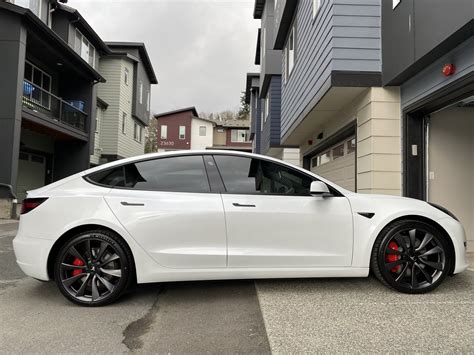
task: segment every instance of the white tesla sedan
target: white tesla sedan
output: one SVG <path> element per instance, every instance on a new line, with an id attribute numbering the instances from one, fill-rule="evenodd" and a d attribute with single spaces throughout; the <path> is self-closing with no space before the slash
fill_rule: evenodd
<path id="1" fill-rule="evenodd" d="M 81 305 L 98 306 L 107 304 L 117 299 L 131 283 L 221 279 L 317 277 L 366 277 L 370 269 L 386 285 L 405 293 L 423 293 L 435 289 L 446 276 L 461 272 L 467 268 L 465 232 L 457 219 L 444 208 L 418 200 L 389 196 L 364 195 L 350 192 L 308 171 L 269 157 L 237 152 L 209 151 L 180 152 L 153 154 L 117 161 L 79 173 L 29 193 L 23 203 L 19 229 L 13 243 L 18 264 L 27 275 L 42 280 L 55 280 L 60 291 L 70 300 Z"/>

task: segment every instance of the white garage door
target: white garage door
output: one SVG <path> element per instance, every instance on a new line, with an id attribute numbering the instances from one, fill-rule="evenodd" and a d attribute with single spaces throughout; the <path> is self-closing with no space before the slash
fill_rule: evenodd
<path id="1" fill-rule="evenodd" d="M 44 186 L 45 182 L 46 166 L 46 159 L 43 155 L 32 154 L 24 152 L 20 152 L 18 171 L 17 188 L 17 197 L 20 202 L 26 197 L 26 191 L 31 190 Z"/>
<path id="2" fill-rule="evenodd" d="M 311 159 L 311 171 L 318 175 L 327 179 L 350 191 L 355 191 L 355 164 L 356 152 L 355 154 L 356 144 L 355 139 L 353 136 L 352 138 L 342 141 L 329 149 L 317 155 Z"/>

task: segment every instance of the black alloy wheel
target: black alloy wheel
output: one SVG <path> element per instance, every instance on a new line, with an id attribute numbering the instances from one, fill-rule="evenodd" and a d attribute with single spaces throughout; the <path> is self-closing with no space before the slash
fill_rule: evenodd
<path id="1" fill-rule="evenodd" d="M 449 246 L 443 234 L 435 228 L 427 223 L 415 221 L 399 221 L 385 228 L 380 234 L 375 243 L 372 255 L 372 268 L 378 279 L 388 286 L 405 293 L 423 293 L 431 291 L 441 283 L 449 270 L 451 264 Z"/>
<path id="2" fill-rule="evenodd" d="M 108 304 L 114 301 L 126 290 L 131 280 L 131 254 L 128 248 L 121 241 L 108 231 L 93 231 L 83 233 L 73 238 L 61 248 L 57 256 L 54 269 L 55 273 L 55 280 L 61 292 L 71 301 L 78 304 L 88 306 L 100 306 Z"/>

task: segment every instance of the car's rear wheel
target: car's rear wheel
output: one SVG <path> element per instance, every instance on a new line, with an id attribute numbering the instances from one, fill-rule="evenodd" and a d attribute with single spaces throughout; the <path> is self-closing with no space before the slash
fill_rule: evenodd
<path id="1" fill-rule="evenodd" d="M 405 293 L 424 293 L 432 290 L 439 286 L 450 269 L 451 262 L 452 264 L 450 249 L 444 234 L 430 224 L 418 221 L 398 221 L 386 227 L 379 235 L 374 245 L 371 261 L 372 270 L 378 279 L 385 285 Z"/>
<path id="2" fill-rule="evenodd" d="M 95 230 L 78 234 L 61 247 L 55 260 L 54 271 L 56 284 L 64 296 L 74 303 L 86 306 L 103 306 L 116 300 L 128 287 L 132 278 L 133 266 L 131 253 L 126 245 L 113 233 L 103 230 Z"/>

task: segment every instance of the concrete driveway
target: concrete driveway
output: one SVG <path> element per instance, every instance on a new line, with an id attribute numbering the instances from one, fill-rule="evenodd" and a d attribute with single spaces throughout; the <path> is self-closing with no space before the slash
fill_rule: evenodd
<path id="1" fill-rule="evenodd" d="M 402 295 L 386 289 L 372 278 L 363 279 L 265 280 L 255 283 L 251 281 L 200 282 L 157 284 L 139 286 L 113 305 L 101 308 L 83 308 L 71 304 L 60 295 L 53 283 L 44 283 L 25 277 L 15 264 L 11 246 L 11 241 L 16 231 L 16 224 L 0 224 L 0 352 L 81 353 L 144 352 L 180 354 L 187 353 L 237 353 L 366 352 L 474 352 L 474 272 L 470 270 L 453 278 L 448 278 L 440 288 L 431 294 L 418 296 Z"/>

